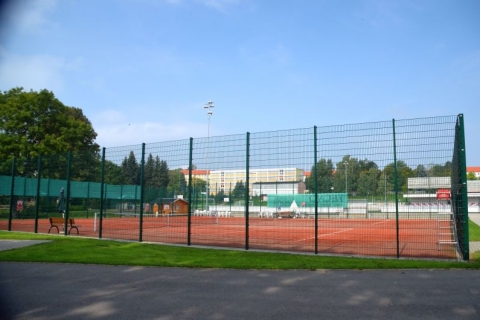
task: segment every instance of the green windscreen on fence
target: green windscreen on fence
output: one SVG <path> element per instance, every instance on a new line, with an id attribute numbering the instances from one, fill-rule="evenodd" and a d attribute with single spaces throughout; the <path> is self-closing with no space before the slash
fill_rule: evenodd
<path id="1" fill-rule="evenodd" d="M 133 185 L 113 185 L 105 184 L 104 189 L 104 199 L 132 200 L 136 200 L 140 199 L 140 187 Z M 96 199 L 100 199 L 100 183 L 96 182 L 90 182 L 70 181 L 71 193 L 71 198 Z M 51 197 L 58 197 L 61 189 L 66 189 L 67 184 L 67 180 L 45 179 L 40 179 L 40 196 Z M 36 196 L 37 178 L 32 178 L 16 177 L 15 181 L 14 196 Z M 11 177 L 9 176 L 0 176 L 0 195 L 10 195 Z"/>

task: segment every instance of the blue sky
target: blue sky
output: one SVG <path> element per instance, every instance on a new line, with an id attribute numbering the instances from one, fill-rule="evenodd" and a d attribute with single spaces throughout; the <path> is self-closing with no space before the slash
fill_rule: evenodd
<path id="1" fill-rule="evenodd" d="M 207 115 L 203 107 L 211 99 L 215 105 L 210 127 L 211 136 L 357 123 L 464 114 L 466 127 L 467 166 L 480 166 L 480 151 L 478 147 L 480 106 L 480 0 L 403 0 L 399 1 L 365 0 L 352 1 L 314 0 L 115 0 L 105 1 L 83 0 L 19 0 L 2 2 L 0 16 L 0 91 L 20 86 L 28 90 L 50 89 L 65 105 L 81 108 L 94 125 L 99 146 L 108 147 L 184 139 L 207 136 Z"/>

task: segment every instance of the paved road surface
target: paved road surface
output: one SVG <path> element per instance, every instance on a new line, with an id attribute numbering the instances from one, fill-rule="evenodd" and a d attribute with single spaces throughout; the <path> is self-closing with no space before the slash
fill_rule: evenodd
<path id="1" fill-rule="evenodd" d="M 199 319 L 276 319 L 390 319 L 480 319 L 480 270 L 400 270 L 362 271 L 343 270 L 337 271 L 277 271 L 165 268 L 29 263 L 0 263 L 0 319 L 162 319 L 166 320 Z M 39 241 L 0 241 L 0 251 L 35 244 Z M 480 213 L 469 217 L 480 225 Z"/>
<path id="2" fill-rule="evenodd" d="M 0 305 L 1 319 L 162 319 L 166 320 L 199 319 L 273 319 L 277 320 L 314 319 L 480 319 L 480 270 L 409 270 L 357 271 L 353 270 L 325 271 L 274 271 L 140 267 L 29 263 L 0 263 Z"/>

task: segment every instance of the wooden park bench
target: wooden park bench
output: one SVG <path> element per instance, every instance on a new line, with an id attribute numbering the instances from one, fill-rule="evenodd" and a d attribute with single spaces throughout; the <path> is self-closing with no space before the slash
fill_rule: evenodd
<path id="1" fill-rule="evenodd" d="M 52 228 L 56 228 L 57 229 L 57 233 L 59 233 L 59 225 L 63 229 L 65 221 L 65 219 L 63 218 L 51 218 L 53 217 L 49 218 L 50 223 L 50 227 L 48 232 L 49 234 Z M 77 234 L 79 234 L 78 226 L 74 224 L 76 223 L 75 222 L 73 218 L 68 218 L 67 229 L 69 235 L 73 228 L 77 230 Z"/>

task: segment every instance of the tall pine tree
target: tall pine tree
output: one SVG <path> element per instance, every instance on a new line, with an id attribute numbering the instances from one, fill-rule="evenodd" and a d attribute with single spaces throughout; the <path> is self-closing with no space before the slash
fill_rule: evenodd
<path id="1" fill-rule="evenodd" d="M 125 180 L 124 180 L 126 184 L 139 185 L 140 183 L 140 167 L 136 159 L 133 151 L 130 151 L 128 158 L 126 156 L 122 163 L 121 168 L 122 166 L 122 171 L 125 178 Z"/>

